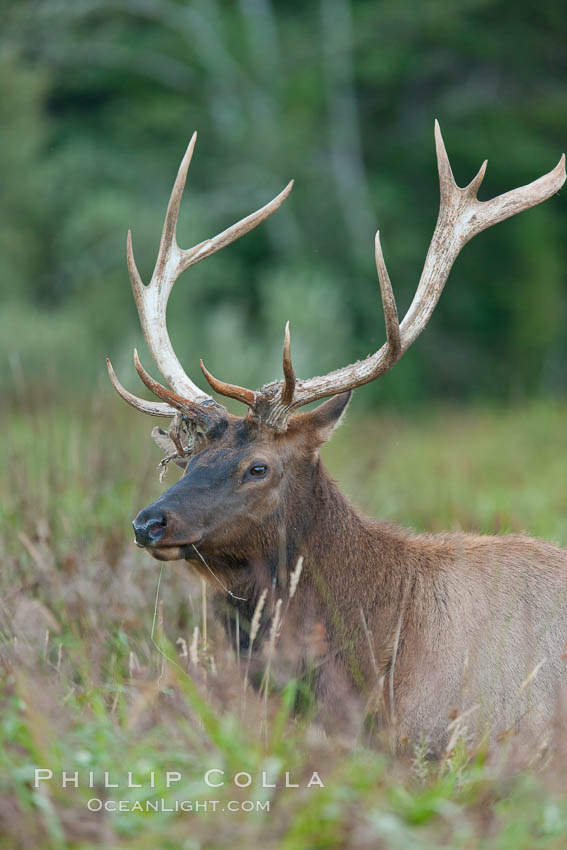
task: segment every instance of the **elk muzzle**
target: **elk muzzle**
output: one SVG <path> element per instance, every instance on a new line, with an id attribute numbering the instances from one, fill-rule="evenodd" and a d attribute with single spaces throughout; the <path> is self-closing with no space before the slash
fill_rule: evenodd
<path id="1" fill-rule="evenodd" d="M 194 543 L 198 543 L 200 539 L 200 534 L 185 536 L 181 541 L 176 530 L 179 524 L 176 520 L 175 512 L 169 512 L 159 499 L 139 512 L 133 523 L 136 545 L 147 550 L 155 559 L 163 561 L 184 559 Z"/>

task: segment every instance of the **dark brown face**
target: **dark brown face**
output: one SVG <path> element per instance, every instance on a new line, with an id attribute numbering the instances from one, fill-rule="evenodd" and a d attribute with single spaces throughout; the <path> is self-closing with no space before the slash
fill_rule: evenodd
<path id="1" fill-rule="evenodd" d="M 230 553 L 242 557 L 250 548 L 252 540 L 260 541 L 282 520 L 287 504 L 308 497 L 310 474 L 319 447 L 328 437 L 338 422 L 349 400 L 349 394 L 343 394 L 328 401 L 312 412 L 294 417 L 285 433 L 281 434 L 266 426 L 255 424 L 246 419 L 232 419 L 222 435 L 209 439 L 204 447 L 190 459 L 182 478 L 163 493 L 161 497 L 138 514 L 133 524 L 137 544 L 145 548 L 158 560 L 196 559 L 195 545 L 203 554 Z"/>

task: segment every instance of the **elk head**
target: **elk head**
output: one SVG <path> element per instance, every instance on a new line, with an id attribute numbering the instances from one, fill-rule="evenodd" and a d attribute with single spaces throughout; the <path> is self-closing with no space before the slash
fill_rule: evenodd
<path id="1" fill-rule="evenodd" d="M 246 417 L 237 417 L 195 385 L 183 370 L 173 350 L 166 327 L 166 306 L 173 284 L 183 271 L 251 230 L 278 209 L 292 189 L 292 182 L 268 204 L 213 238 L 184 251 L 176 242 L 176 228 L 181 198 L 196 139 L 194 134 L 181 164 L 168 205 L 155 269 L 149 286 L 143 284 L 135 264 L 130 233 L 127 242 L 127 260 L 132 287 L 148 348 L 169 388 L 155 381 L 145 370 L 134 351 L 135 367 L 144 383 L 161 401 L 152 403 L 132 395 L 119 382 L 108 360 L 109 377 L 118 393 L 135 408 L 149 414 L 173 419 L 168 432 L 154 428 L 154 439 L 185 472 L 157 501 L 140 512 L 133 523 L 137 542 L 158 559 L 197 559 L 202 551 L 212 558 L 220 554 L 240 565 L 269 546 L 276 546 L 288 522 L 288 506 L 294 505 L 292 535 L 301 535 L 301 526 L 309 515 L 319 448 L 340 420 L 353 389 L 378 378 L 393 366 L 421 333 L 432 315 L 458 253 L 467 242 L 483 230 L 546 199 L 559 190 L 565 179 L 564 156 L 552 171 L 529 184 L 482 203 L 476 196 L 486 171 L 486 160 L 467 188 L 456 186 L 439 127 L 435 122 L 435 137 L 440 186 L 440 212 L 416 293 L 404 319 L 400 323 L 377 232 L 375 242 L 375 256 L 385 320 L 386 342 L 379 350 L 360 361 L 322 376 L 301 380 L 296 378 L 291 359 L 289 322 L 285 329 L 283 352 L 283 381 L 271 382 L 254 391 L 216 379 L 200 362 L 205 379 L 217 394 L 240 401 L 249 408 Z M 330 396 L 334 397 L 309 413 L 297 413 L 302 406 Z"/>

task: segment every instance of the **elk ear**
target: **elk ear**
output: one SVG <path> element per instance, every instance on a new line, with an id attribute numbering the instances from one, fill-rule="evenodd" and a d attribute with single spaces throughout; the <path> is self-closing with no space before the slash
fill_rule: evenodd
<path id="1" fill-rule="evenodd" d="M 317 440 L 318 446 L 329 440 L 335 429 L 339 426 L 348 406 L 352 395 L 351 390 L 334 396 L 320 405 L 314 410 L 302 415 L 304 417 L 303 426 L 309 428 Z"/>

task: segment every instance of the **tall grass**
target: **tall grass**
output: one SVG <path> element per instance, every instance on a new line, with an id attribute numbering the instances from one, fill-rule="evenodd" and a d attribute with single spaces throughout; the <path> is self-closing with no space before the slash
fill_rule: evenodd
<path id="1" fill-rule="evenodd" d="M 208 608 L 201 584 L 180 564 L 161 567 L 133 546 L 129 523 L 138 508 L 161 492 L 157 467 L 160 455 L 148 436 L 151 425 L 116 403 L 106 411 L 99 397 L 86 404 L 2 410 L 0 506 L 1 763 L 0 838 L 1 848 L 189 848 L 433 848 L 564 848 L 567 843 L 567 805 L 562 798 L 561 763 L 546 771 L 512 771 L 483 752 L 468 752 L 460 740 L 440 763 L 430 763 L 420 750 L 396 759 L 370 742 L 363 729 L 356 742 L 324 734 L 308 699 L 301 699 L 302 712 L 293 711 L 304 683 L 268 677 L 277 655 L 278 624 L 273 624 L 270 654 L 264 659 L 262 694 L 247 685 L 248 658 L 235 659 Z M 351 416 L 325 451 L 327 464 L 354 502 L 375 515 L 423 529 L 459 528 L 497 533 L 520 529 L 567 544 L 564 483 L 567 479 L 566 406 L 540 403 L 512 410 L 440 408 L 406 415 Z M 218 801 L 217 811 L 90 812 L 86 803 L 92 798 L 138 801 L 163 799 L 172 810 L 176 800 Z M 61 788 L 61 771 L 94 772 L 96 787 Z M 224 770 L 228 785 L 211 789 L 202 778 L 209 768 Z M 269 803 L 269 810 L 228 812 L 229 801 Z M 55 778 L 34 789 L 34 767 L 52 769 Z M 282 630 L 288 605 L 301 605 L 301 583 L 293 596 L 282 600 Z M 252 775 L 252 786 L 239 788 L 231 778 L 240 771 Z M 167 788 L 166 771 L 179 771 L 182 779 Z M 326 787 L 305 787 L 316 770 Z M 143 788 L 125 788 L 128 770 Z M 120 789 L 103 788 L 104 770 Z M 285 772 L 300 788 L 285 788 Z M 262 772 L 275 787 L 261 788 Z"/>

